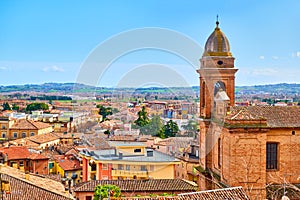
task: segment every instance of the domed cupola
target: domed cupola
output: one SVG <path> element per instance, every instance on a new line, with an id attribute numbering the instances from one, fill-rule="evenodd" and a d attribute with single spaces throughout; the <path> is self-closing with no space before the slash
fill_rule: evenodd
<path id="1" fill-rule="evenodd" d="M 217 19 L 216 26 L 216 27 L 214 31 L 209 37 L 205 45 L 205 48 L 203 56 L 232 56 L 231 52 L 230 51 L 230 46 L 227 38 L 224 33 L 220 30 L 219 26 L 219 22 Z"/>

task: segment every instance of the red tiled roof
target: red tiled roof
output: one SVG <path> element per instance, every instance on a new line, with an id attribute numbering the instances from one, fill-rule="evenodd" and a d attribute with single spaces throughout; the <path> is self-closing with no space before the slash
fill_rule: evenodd
<path id="1" fill-rule="evenodd" d="M 64 171 L 68 171 L 79 170 L 82 168 L 80 165 L 79 159 L 78 161 L 75 156 L 71 155 L 55 155 L 54 158 L 55 160 Z"/>
<path id="2" fill-rule="evenodd" d="M 29 137 L 27 139 L 38 144 L 40 144 L 52 141 L 57 140 L 60 138 L 53 133 L 45 133 L 43 134 L 37 135 Z"/>
<path id="3" fill-rule="evenodd" d="M 190 183 L 180 179 L 152 179 L 150 180 L 94 180 L 86 182 L 83 183 L 74 189 L 75 192 L 89 192 L 94 191 L 94 189 L 97 185 L 101 185 L 110 184 L 118 186 L 122 192 L 131 192 L 129 191 L 141 192 L 150 191 L 148 192 L 155 191 L 196 191 L 198 187 Z"/>
<path id="4" fill-rule="evenodd" d="M 133 200 L 151 200 L 155 199 L 164 200 L 224 200 L 228 199 L 233 200 L 250 200 L 250 199 L 241 187 L 234 187 L 230 188 L 226 188 L 222 189 L 211 190 L 196 192 L 178 194 L 178 196 L 168 196 L 148 197 L 137 197 L 139 198 L 133 197 L 122 198 L 120 199 Z"/>
<path id="5" fill-rule="evenodd" d="M 38 160 L 49 159 L 49 158 L 43 155 L 34 153 L 31 153 L 28 158 L 32 160 Z"/>
<path id="6" fill-rule="evenodd" d="M 21 119 L 17 121 L 17 122 L 12 125 L 11 129 L 25 129 L 38 130 L 47 128 L 51 127 L 50 125 L 42 122 L 36 122 L 25 119 Z"/>
<path id="7" fill-rule="evenodd" d="M 55 132 L 54 134 L 61 139 L 69 139 L 73 138 L 75 139 L 79 138 L 84 134 L 82 133 L 59 133 Z"/>
<path id="8" fill-rule="evenodd" d="M 8 160 L 12 160 L 27 159 L 35 159 L 33 160 L 40 159 L 48 159 L 48 158 L 42 155 L 30 152 L 29 151 L 26 147 L 22 146 L 11 146 L 9 147 L 4 147 L 0 148 L 0 152 L 1 152 L 8 155 Z"/>
<path id="9" fill-rule="evenodd" d="M 22 146 L 10 146 L 12 147 L 8 147 L 0 148 L 0 152 L 1 152 L 8 155 L 8 160 L 25 159 L 29 157 L 30 155 L 30 153 L 26 147 Z"/>
<path id="10" fill-rule="evenodd" d="M 222 200 L 226 199 L 235 200 L 250 200 L 250 199 L 244 191 L 242 187 L 234 187 L 230 188 L 227 188 L 211 190 L 203 191 L 198 192 L 190 193 L 179 194 L 178 196 L 180 200 L 188 199 L 203 200 Z"/>
<path id="11" fill-rule="evenodd" d="M 5 166 L 1 166 L 1 180 L 9 181 L 10 187 L 10 194 L 5 195 L 4 199 L 15 200 L 27 200 L 31 199 L 38 200 L 70 200 L 74 198 L 68 198 L 68 194 L 64 192 L 64 188 L 62 184 L 56 181 L 51 180 L 47 178 L 37 177 L 38 176 L 29 175 L 29 180 L 25 180 L 25 174 L 19 170 Z"/>
<path id="12" fill-rule="evenodd" d="M 267 126 L 271 128 L 282 128 L 280 127 L 291 128 L 300 127 L 300 106 L 288 106 L 284 107 L 278 106 L 235 106 L 231 108 L 231 114 L 228 116 L 230 121 L 231 120 L 239 120 L 248 119 L 248 120 L 252 118 L 255 120 L 261 119 L 265 119 L 267 123 Z M 230 119 L 231 118 L 233 117 L 236 116 L 234 119 Z"/>

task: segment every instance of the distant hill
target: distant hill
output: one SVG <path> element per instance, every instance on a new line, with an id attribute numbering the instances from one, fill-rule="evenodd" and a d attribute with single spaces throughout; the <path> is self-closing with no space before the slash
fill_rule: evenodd
<path id="1" fill-rule="evenodd" d="M 190 88 L 182 88 L 178 87 L 170 88 L 157 87 L 141 88 L 114 88 L 98 87 L 90 86 L 82 84 L 74 83 L 45 83 L 43 84 L 34 84 L 18 85 L 0 86 L 0 93 L 5 94 L 10 93 L 14 93 L 18 92 L 23 93 L 33 92 L 49 94 L 58 93 L 68 95 L 76 94 L 80 93 L 82 94 L 86 93 L 101 94 L 107 94 L 116 93 L 123 92 L 121 93 L 150 94 L 160 94 L 173 93 L 184 94 L 188 95 L 192 93 L 198 97 L 199 91 L 199 86 L 194 86 Z M 236 86 L 236 94 L 257 94 L 261 93 L 280 94 L 285 94 L 289 95 L 296 94 L 300 94 L 300 84 L 295 84 L 279 83 L 281 84 L 246 86 Z"/>
<path id="2" fill-rule="evenodd" d="M 261 93 L 278 94 L 283 94 L 287 95 L 300 94 L 300 84 L 293 84 L 281 83 L 279 84 L 273 84 L 263 85 L 245 86 L 237 86 L 235 90 L 237 94 L 257 94 Z"/>

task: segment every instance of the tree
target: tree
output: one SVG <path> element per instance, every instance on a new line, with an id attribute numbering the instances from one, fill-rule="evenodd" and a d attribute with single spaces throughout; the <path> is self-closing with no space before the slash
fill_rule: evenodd
<path id="1" fill-rule="evenodd" d="M 34 103 L 28 104 L 26 108 L 26 111 L 30 111 L 41 110 L 48 110 L 49 108 L 47 104 L 43 103 L 40 103 L 36 102 Z"/>
<path id="2" fill-rule="evenodd" d="M 105 198 L 112 197 L 119 197 L 121 196 L 121 192 L 120 188 L 114 185 L 107 184 L 105 185 L 98 185 L 95 187 L 94 194 L 94 200 L 101 200 Z"/>
<path id="3" fill-rule="evenodd" d="M 106 135 L 110 135 L 110 131 L 108 129 L 104 131 L 105 136 Z"/>
<path id="4" fill-rule="evenodd" d="M 140 127 L 139 127 L 141 132 L 144 134 L 149 135 L 157 135 L 160 130 L 163 126 L 163 124 L 159 115 L 154 115 L 150 121 L 146 126 Z"/>
<path id="5" fill-rule="evenodd" d="M 190 136 L 196 136 L 199 131 L 199 126 L 197 122 L 198 121 L 190 120 L 189 120 L 187 125 L 182 125 L 182 127 L 185 131 L 186 129 L 187 134 Z"/>
<path id="6" fill-rule="evenodd" d="M 106 120 L 107 120 L 107 116 L 110 115 L 112 115 L 112 108 L 110 107 L 105 107 L 102 105 L 97 105 L 97 108 L 99 108 L 99 113 L 102 117 L 102 121 L 100 122 L 102 122 Z"/>
<path id="7" fill-rule="evenodd" d="M 3 103 L 2 107 L 3 105 L 3 111 L 7 110 L 11 110 L 11 108 L 8 102 L 4 102 L 6 103 Z"/>
<path id="8" fill-rule="evenodd" d="M 171 120 L 169 120 L 166 125 L 165 125 L 162 127 L 157 135 L 159 137 L 164 139 L 165 138 L 171 137 L 175 137 L 179 130 L 177 123 Z"/>
<path id="9" fill-rule="evenodd" d="M 145 107 L 146 106 L 144 106 L 141 111 L 138 112 L 138 119 L 134 121 L 135 124 L 141 127 L 148 125 L 150 122 L 150 120 L 148 116 L 147 117 L 147 113 Z"/>
<path id="10" fill-rule="evenodd" d="M 14 104 L 13 103 L 12 110 L 19 111 L 20 107 L 18 105 Z"/>

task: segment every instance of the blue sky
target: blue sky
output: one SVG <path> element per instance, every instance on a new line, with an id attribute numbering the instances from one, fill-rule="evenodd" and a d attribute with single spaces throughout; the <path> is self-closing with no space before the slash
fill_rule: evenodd
<path id="1" fill-rule="evenodd" d="M 236 67 L 240 69 L 236 75 L 236 85 L 251 85 L 281 83 L 300 83 L 300 11 L 300 1 L 270 1 L 253 1 L 225 0 L 208 1 L 192 0 L 188 1 L 170 0 L 163 1 L 159 0 L 104 1 L 49 0 L 39 1 L 29 0 L 25 1 L 9 0 L 2 0 L 0 6 L 0 85 L 26 84 L 52 82 L 76 82 L 83 65 L 95 49 L 104 42 L 127 31 L 149 27 L 162 28 L 175 31 L 190 38 L 202 46 L 215 27 L 216 14 L 219 14 L 220 25 L 221 29 L 229 39 L 232 53 L 236 59 Z M 131 73 L 129 82 L 134 83 L 133 79 L 141 77 L 141 66 L 162 65 L 181 77 L 189 85 L 199 85 L 198 75 L 195 71 L 195 67 L 176 55 L 157 49 L 141 49 L 116 58 L 98 80 L 97 85 L 104 86 L 118 86 Z M 155 79 L 153 85 L 164 85 Z M 199 55 L 195 60 L 201 57 L 202 51 Z M 111 48 L 119 48 L 115 46 Z"/>

